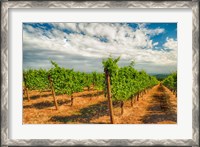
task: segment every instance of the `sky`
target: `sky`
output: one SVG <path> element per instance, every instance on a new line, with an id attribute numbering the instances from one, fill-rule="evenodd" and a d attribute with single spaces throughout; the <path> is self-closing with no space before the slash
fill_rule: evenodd
<path id="1" fill-rule="evenodd" d="M 40 69 L 38 68 L 48 69 L 52 67 L 50 60 L 52 60 L 59 64 L 59 66 L 72 69 L 72 67 L 75 71 L 90 72 L 94 71 L 103 72 L 102 60 L 111 56 L 115 58 L 120 56 L 119 66 L 128 66 L 133 60 L 135 63 L 135 68 L 138 70 L 144 70 L 148 73 L 166 74 L 177 71 L 177 52 L 178 48 L 177 37 L 177 23 L 64 23 L 55 22 L 53 23 L 23 23 L 23 69 Z"/>

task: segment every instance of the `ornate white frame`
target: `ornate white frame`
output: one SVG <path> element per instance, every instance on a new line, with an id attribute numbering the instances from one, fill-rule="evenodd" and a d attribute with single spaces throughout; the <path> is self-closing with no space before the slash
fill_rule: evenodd
<path id="1" fill-rule="evenodd" d="M 33 1 L 2 1 L 1 4 L 1 81 L 2 79 L 1 86 L 1 146 L 48 146 L 52 146 L 69 145 L 67 146 L 76 145 L 88 145 L 92 146 L 96 145 L 109 146 L 123 145 L 124 146 L 136 146 L 141 145 L 145 146 L 150 145 L 159 145 L 194 146 L 199 146 L 199 81 L 199 19 L 199 8 L 198 1 L 162 1 L 158 2 L 148 1 L 149 2 L 141 1 L 85 1 L 81 2 L 69 1 L 39 1 L 41 2 Z M 168 139 L 164 140 L 152 140 L 148 139 L 128 140 L 129 139 L 121 140 L 91 140 L 93 139 L 85 140 L 74 140 L 70 139 L 64 140 L 65 139 L 57 140 L 52 140 L 48 139 L 40 140 L 33 139 L 27 140 L 12 140 L 8 138 L 8 100 L 8 44 L 9 46 L 8 37 L 8 28 L 9 22 L 8 18 L 9 8 L 128 8 L 188 8 L 192 8 L 193 22 L 192 39 L 193 59 L 192 67 L 193 71 L 193 82 L 192 89 L 193 93 L 192 97 L 193 99 L 192 116 L 193 138 L 191 139 L 179 140 L 172 140 Z"/>

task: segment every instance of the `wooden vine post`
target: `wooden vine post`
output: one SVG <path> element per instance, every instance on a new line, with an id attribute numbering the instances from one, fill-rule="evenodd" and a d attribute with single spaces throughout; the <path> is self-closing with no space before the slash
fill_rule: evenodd
<path id="1" fill-rule="evenodd" d="M 124 101 L 121 101 L 121 115 L 123 115 L 124 111 Z"/>
<path id="2" fill-rule="evenodd" d="M 139 92 L 136 97 L 137 101 L 139 101 Z"/>
<path id="3" fill-rule="evenodd" d="M 58 106 L 56 98 L 54 89 L 52 80 L 50 74 L 48 77 L 48 81 L 49 80 L 52 93 L 53 99 L 54 99 L 54 103 L 56 108 L 56 110 L 58 110 Z"/>
<path id="4" fill-rule="evenodd" d="M 107 88 L 106 86 L 107 89 L 108 103 L 110 114 L 110 118 L 111 124 L 114 124 L 114 120 L 113 109 L 111 95 L 111 90 L 110 81 L 110 77 L 109 73 L 107 69 L 103 70 L 105 71 L 106 78 Z"/>
<path id="5" fill-rule="evenodd" d="M 134 96 L 132 96 L 131 99 L 131 107 L 133 107 L 133 100 Z"/>
<path id="6" fill-rule="evenodd" d="M 25 85 L 25 89 L 27 96 L 28 101 L 30 101 L 29 91 L 28 90 L 26 80 L 25 74 L 23 74 L 24 83 Z"/>
<path id="7" fill-rule="evenodd" d="M 74 97 L 72 92 L 71 97 L 71 106 L 73 106 L 74 101 Z"/>
<path id="8" fill-rule="evenodd" d="M 25 88 L 27 96 L 28 101 L 30 101 L 30 98 L 28 89 L 25 85 Z"/>

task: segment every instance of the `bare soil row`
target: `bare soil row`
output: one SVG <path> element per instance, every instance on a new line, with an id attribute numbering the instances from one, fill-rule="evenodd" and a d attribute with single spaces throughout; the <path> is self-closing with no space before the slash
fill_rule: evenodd
<path id="1" fill-rule="evenodd" d="M 107 98 L 104 97 L 104 93 L 102 91 L 92 90 L 89 91 L 85 90 L 85 91 L 74 94 L 74 104 L 75 105 L 71 106 L 71 100 L 70 96 L 64 95 L 60 95 L 56 96 L 58 103 L 59 110 L 56 110 L 55 108 L 51 91 L 42 92 L 40 96 L 39 91 L 31 91 L 29 94 L 31 99 L 29 102 L 25 96 L 23 98 L 23 124 L 106 124 L 110 123 Z M 163 86 L 156 85 L 140 98 L 139 101 L 134 101 L 133 106 L 131 106 L 131 100 L 124 102 L 124 113 L 125 114 L 121 115 L 120 103 L 114 102 L 114 115 L 115 123 L 120 124 L 172 124 L 177 123 L 177 99 L 175 95 L 167 88 Z"/>

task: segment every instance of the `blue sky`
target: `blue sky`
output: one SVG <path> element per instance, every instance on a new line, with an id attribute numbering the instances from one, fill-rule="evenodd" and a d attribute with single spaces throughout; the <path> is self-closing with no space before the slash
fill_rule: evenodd
<path id="1" fill-rule="evenodd" d="M 121 66 L 129 65 L 130 62 L 134 60 L 136 64 L 135 68 L 139 70 L 144 70 L 149 73 L 170 73 L 177 70 L 177 50 L 178 46 L 177 39 L 177 23 L 23 23 L 23 69 L 35 68 L 33 69 L 43 68 L 49 69 L 51 66 L 49 59 L 53 60 L 63 67 L 72 68 L 77 71 L 89 72 L 94 71 L 102 72 L 103 70 L 101 61 L 111 55 L 114 57 L 121 57 L 119 64 Z"/>

